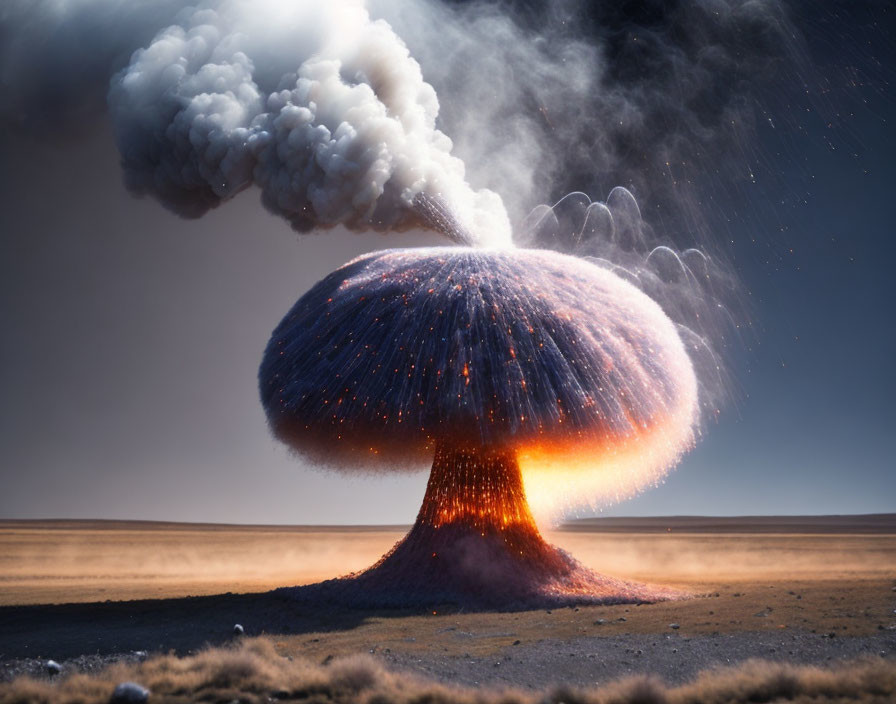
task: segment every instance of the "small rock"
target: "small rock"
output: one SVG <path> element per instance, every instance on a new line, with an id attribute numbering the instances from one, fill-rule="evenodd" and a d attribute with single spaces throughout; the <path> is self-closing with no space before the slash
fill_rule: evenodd
<path id="1" fill-rule="evenodd" d="M 134 651 L 133 654 L 137 657 L 141 659 L 145 659 L 147 656 L 147 651 L 141 650 L 137 650 L 139 651 Z"/>
<path id="2" fill-rule="evenodd" d="M 515 640 L 512 645 L 516 646 L 521 644 L 521 641 L 519 640 Z"/>
<path id="3" fill-rule="evenodd" d="M 616 620 L 620 622 L 625 622 L 627 621 L 626 617 L 620 617 Z"/>
<path id="4" fill-rule="evenodd" d="M 62 669 L 61 665 L 55 661 L 51 659 L 46 662 L 46 669 L 47 673 L 51 676 L 57 675 L 61 673 Z"/>
<path id="5" fill-rule="evenodd" d="M 674 630 L 678 630 L 680 628 L 680 624 L 676 623 L 673 623 L 669 624 L 669 627 Z"/>
<path id="6" fill-rule="evenodd" d="M 235 624 L 233 628 L 233 632 L 235 636 L 239 636 L 244 635 L 245 631 L 243 626 L 241 624 L 237 623 L 238 624 Z"/>
<path id="7" fill-rule="evenodd" d="M 147 702 L 150 693 L 149 690 L 134 682 L 125 682 L 116 686 L 110 699 L 108 704 L 142 704 Z"/>
<path id="8" fill-rule="evenodd" d="M 602 618 L 598 619 L 593 622 L 593 625 L 602 625 L 606 623 L 606 620 Z"/>

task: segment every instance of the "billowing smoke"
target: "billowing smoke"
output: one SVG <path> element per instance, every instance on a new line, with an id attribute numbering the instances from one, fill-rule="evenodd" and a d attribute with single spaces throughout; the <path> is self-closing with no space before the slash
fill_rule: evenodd
<path id="1" fill-rule="evenodd" d="M 474 242 L 505 244 L 510 238 L 509 223 L 499 197 L 488 190 L 474 191 L 465 181 L 463 162 L 451 155 L 451 140 L 435 127 L 440 103 L 405 46 L 385 21 L 372 21 L 362 3 L 266 3 L 234 1 L 182 11 L 175 24 L 158 33 L 148 48 L 136 51 L 129 66 L 113 78 L 108 99 L 129 189 L 136 194 L 151 194 L 180 215 L 196 217 L 254 183 L 261 188 L 263 203 L 302 232 L 341 224 L 352 229 L 400 230 L 431 225 L 432 202 L 458 221 Z"/>
<path id="2" fill-rule="evenodd" d="M 395 153 L 396 162 L 382 163 L 384 147 L 357 155 L 357 173 L 371 173 L 374 183 L 344 221 L 400 223 L 403 217 L 390 208 L 420 187 L 416 172 L 401 161 L 411 147 L 436 162 L 426 173 L 428 193 L 447 187 L 439 179 L 458 176 L 471 184 L 461 200 L 497 229 L 505 228 L 498 204 L 483 188 L 499 193 L 513 223 L 519 223 L 536 203 L 552 203 L 573 190 L 599 197 L 620 184 L 633 191 L 664 242 L 686 247 L 714 237 L 712 226 L 724 220 L 707 207 L 706 176 L 721 189 L 738 189 L 759 167 L 749 136 L 763 107 L 758 98 L 762 85 L 803 85 L 810 75 L 800 64 L 799 38 L 780 0 L 705 0 L 690 3 L 470 2 L 368 0 L 369 22 L 361 2 L 299 3 L 208 0 L 194 9 L 184 0 L 133 2 L 125 0 L 9 0 L 0 11 L 0 124 L 55 140 L 98 124 L 113 73 L 135 82 L 126 90 L 112 89 L 129 182 L 137 191 L 154 193 L 179 212 L 195 215 L 245 186 L 257 167 L 267 204 L 304 229 L 312 211 L 298 212 L 300 184 L 311 182 L 307 172 L 293 173 L 300 163 L 295 142 L 280 146 L 292 159 L 240 143 L 242 130 L 276 141 L 289 118 L 270 125 L 289 103 L 308 109 L 333 138 L 340 124 L 319 100 L 312 112 L 297 81 L 333 60 L 345 61 L 331 82 L 318 74 L 304 77 L 366 106 L 348 122 L 358 147 L 371 134 L 379 109 L 400 123 L 405 136 L 378 135 Z M 311 195 L 330 220 L 338 209 L 326 188 Z M 381 187 L 383 215 L 369 213 L 362 201 Z M 165 98 L 137 121 L 132 100 Z M 381 54 L 366 57 L 351 48 L 361 43 Z M 274 198 L 288 174 L 297 181 Z M 340 149 L 352 141 L 340 132 Z M 183 152 L 189 144 L 197 153 L 189 158 Z M 387 20 L 395 35 L 376 22 Z M 443 152 L 463 159 L 464 168 Z M 199 73 L 204 56 L 211 64 Z"/>

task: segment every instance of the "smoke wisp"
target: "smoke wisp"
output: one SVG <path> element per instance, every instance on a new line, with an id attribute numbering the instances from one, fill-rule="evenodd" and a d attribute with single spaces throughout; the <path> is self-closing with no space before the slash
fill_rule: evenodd
<path id="1" fill-rule="evenodd" d="M 702 418 L 716 417 L 728 399 L 731 387 L 728 359 L 732 347 L 736 347 L 739 333 L 737 318 L 729 310 L 736 297 L 736 280 L 717 260 L 695 247 L 679 250 L 660 241 L 642 215 L 637 202 L 631 192 L 622 187 L 615 187 L 604 202 L 594 201 L 582 192 L 571 193 L 552 206 L 540 205 L 533 209 L 517 230 L 517 239 L 525 245 L 573 253 L 615 274 L 638 288 L 661 306 L 664 312 L 675 325 L 697 375 Z"/>

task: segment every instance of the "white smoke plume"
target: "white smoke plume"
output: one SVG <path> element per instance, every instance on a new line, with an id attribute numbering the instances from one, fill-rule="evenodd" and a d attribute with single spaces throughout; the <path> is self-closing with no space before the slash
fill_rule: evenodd
<path id="1" fill-rule="evenodd" d="M 341 225 L 355 229 L 431 228 L 470 244 L 507 245 L 512 227 L 517 241 L 602 259 L 612 270 L 623 269 L 680 324 L 701 372 L 701 394 L 706 411 L 716 414 L 730 382 L 724 370 L 728 348 L 737 345 L 739 286 L 725 263 L 728 214 L 710 203 L 740 202 L 748 196 L 729 198 L 755 170 L 750 134 L 758 117 L 764 117 L 760 87 L 805 86 L 798 34 L 788 16 L 796 0 L 698 0 L 686 3 L 452 0 L 207 0 L 193 7 L 179 0 L 10 0 L 0 5 L 0 125 L 47 141 L 101 125 L 108 106 L 130 192 L 155 197 L 176 213 L 195 218 L 246 189 L 259 187 L 264 205 L 302 231 Z M 597 200 L 620 184 L 633 193 L 639 206 L 635 239 L 612 240 L 601 227 L 582 240 L 585 222 L 564 223 L 565 194 L 582 190 Z M 550 231 L 551 219 L 525 219 L 536 203 L 559 203 L 557 232 Z"/>
<path id="2" fill-rule="evenodd" d="M 113 77 L 108 101 L 129 189 L 138 195 L 151 194 L 180 215 L 195 218 L 253 184 L 260 186 L 265 207 L 285 217 L 299 232 L 341 225 L 354 229 L 398 230 L 434 225 L 431 204 L 448 211 L 473 243 L 509 244 L 511 227 L 499 197 L 489 190 L 474 191 L 466 182 L 463 161 L 451 155 L 452 141 L 435 126 L 440 106 L 434 89 L 424 81 L 419 65 L 387 23 L 371 20 L 361 1 L 343 0 L 324 4 L 232 1 L 182 10 L 173 25 L 160 31 L 147 48 L 135 52 L 128 67 Z"/>
<path id="3" fill-rule="evenodd" d="M 496 192 L 515 225 L 538 203 L 552 203 L 574 190 L 597 197 L 622 184 L 635 194 L 663 241 L 684 248 L 725 238 L 712 230 L 726 216 L 706 209 L 706 174 L 713 189 L 735 191 L 759 166 L 751 157 L 750 134 L 757 115 L 766 121 L 758 90 L 804 84 L 811 71 L 798 65 L 799 40 L 784 0 L 701 0 L 691 3 L 586 3 L 580 0 L 533 3 L 528 0 L 386 0 L 311 2 L 208 0 L 193 8 L 184 0 L 12 0 L 0 4 L 0 124 L 50 141 L 100 125 L 113 74 L 112 104 L 131 188 L 158 196 L 178 213 L 195 216 L 254 181 L 262 187 L 266 204 L 304 230 L 322 210 L 315 227 L 326 227 L 335 217 L 354 227 L 403 227 L 431 216 L 403 212 L 415 192 L 442 195 L 470 228 L 506 240 L 507 225 Z M 320 171 L 360 188 L 354 208 L 344 212 L 346 190 L 334 194 L 333 184 L 303 190 Z M 313 160 L 295 148 L 304 138 L 321 151 Z M 360 149 L 347 164 L 335 159 L 351 145 Z M 304 79 L 328 97 L 322 100 L 298 86 Z M 286 124 L 309 116 L 301 108 L 311 111 L 310 130 Z M 354 106 L 350 120 L 337 121 L 347 99 Z M 341 62 L 338 74 L 322 74 L 329 60 Z M 378 146 L 366 152 L 360 145 L 375 139 Z M 373 210 L 369 198 L 382 188 Z"/>

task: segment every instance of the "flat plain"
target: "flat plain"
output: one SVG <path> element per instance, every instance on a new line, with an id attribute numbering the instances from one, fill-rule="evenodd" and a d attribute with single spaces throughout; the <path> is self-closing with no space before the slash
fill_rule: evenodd
<path id="1" fill-rule="evenodd" d="M 44 659 L 53 658 L 71 670 L 90 671 L 112 662 L 131 662 L 155 653 L 193 654 L 206 646 L 233 644 L 233 624 L 240 623 L 249 637 L 263 636 L 278 655 L 321 663 L 363 652 L 387 668 L 457 685 L 532 688 L 601 685 L 623 676 L 649 673 L 672 683 L 684 683 L 708 667 L 739 664 L 751 658 L 826 666 L 860 657 L 896 661 L 896 514 L 850 517 L 588 519 L 571 523 L 545 536 L 590 567 L 609 575 L 672 586 L 693 595 L 682 601 L 511 612 L 468 612 L 450 608 L 425 611 L 379 611 L 309 607 L 269 591 L 282 586 L 305 584 L 364 569 L 403 536 L 405 526 L 248 526 L 92 521 L 0 521 L 0 681 L 22 674 L 42 674 Z"/>

